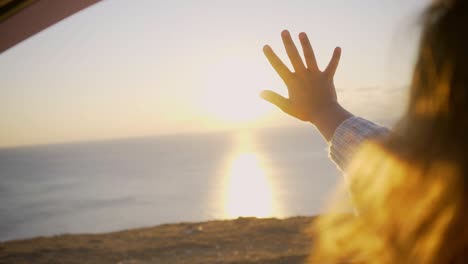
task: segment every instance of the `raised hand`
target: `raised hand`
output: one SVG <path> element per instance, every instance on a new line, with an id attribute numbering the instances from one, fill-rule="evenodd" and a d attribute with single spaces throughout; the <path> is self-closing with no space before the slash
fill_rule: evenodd
<path id="1" fill-rule="evenodd" d="M 326 114 L 330 110 L 335 111 L 338 106 L 336 93 L 333 79 L 340 60 L 341 50 L 339 47 L 335 48 L 330 62 L 323 72 L 319 68 L 314 53 L 306 33 L 300 33 L 299 37 L 304 55 L 305 59 L 305 66 L 292 39 L 289 32 L 285 29 L 281 34 L 284 45 L 288 56 L 294 69 L 294 73 L 285 65 L 268 45 L 264 46 L 263 51 L 268 60 L 287 86 L 289 98 L 286 98 L 272 91 L 268 90 L 262 91 L 261 96 L 264 99 L 275 105 L 288 114 L 301 120 L 310 122 L 316 125 L 320 122 L 321 115 Z"/>

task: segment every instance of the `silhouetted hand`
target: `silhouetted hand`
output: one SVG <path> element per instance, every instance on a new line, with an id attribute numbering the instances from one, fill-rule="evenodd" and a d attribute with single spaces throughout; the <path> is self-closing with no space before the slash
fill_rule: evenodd
<path id="1" fill-rule="evenodd" d="M 319 70 L 313 50 L 306 34 L 301 32 L 299 36 L 305 59 L 305 66 L 302 60 L 297 49 L 292 40 L 289 32 L 285 29 L 281 34 L 284 45 L 288 56 L 294 68 L 294 72 L 291 72 L 268 45 L 264 46 L 263 51 L 268 60 L 287 86 L 289 98 L 286 98 L 272 91 L 268 90 L 262 91 L 261 96 L 264 99 L 275 105 L 288 114 L 301 120 L 310 122 L 316 125 L 323 119 L 320 115 L 328 115 L 329 110 L 340 107 L 337 102 L 337 98 L 333 79 L 341 56 L 341 49 L 336 47 L 330 62 L 324 71 Z"/>

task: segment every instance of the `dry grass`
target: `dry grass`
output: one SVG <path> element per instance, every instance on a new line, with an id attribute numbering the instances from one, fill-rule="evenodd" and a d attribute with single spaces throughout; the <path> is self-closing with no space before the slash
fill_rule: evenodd
<path id="1" fill-rule="evenodd" d="M 273 219 L 241 218 L 234 220 L 193 223 L 168 224 L 149 228 L 143 228 L 104 234 L 91 234 L 63 235 L 51 237 L 44 237 L 0 243 L 0 263 L 118 263 L 122 264 L 139 263 L 277 263 L 303 263 L 310 249 L 312 239 L 304 233 L 314 219 L 310 217 L 295 217 L 283 220 Z"/>

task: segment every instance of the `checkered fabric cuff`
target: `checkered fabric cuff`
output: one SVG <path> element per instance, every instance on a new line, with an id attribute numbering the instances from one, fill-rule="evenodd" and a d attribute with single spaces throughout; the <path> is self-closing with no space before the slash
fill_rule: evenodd
<path id="1" fill-rule="evenodd" d="M 329 151 L 329 156 L 343 172 L 345 170 L 347 165 L 362 142 L 370 138 L 386 136 L 390 131 L 386 128 L 359 117 L 351 117 L 341 123 L 335 131 L 330 142 Z"/>

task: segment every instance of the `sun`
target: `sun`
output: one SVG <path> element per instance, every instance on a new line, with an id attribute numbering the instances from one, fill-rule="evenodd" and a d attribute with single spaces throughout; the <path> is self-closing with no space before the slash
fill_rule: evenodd
<path id="1" fill-rule="evenodd" d="M 220 121 L 234 123 L 242 123 L 253 122 L 270 113 L 271 108 L 258 96 L 262 89 L 261 85 L 266 82 L 260 75 L 255 74 L 258 70 L 253 62 L 247 59 L 232 56 L 224 58 L 212 64 L 209 68 L 209 75 L 203 83 L 203 93 L 201 94 L 200 103 L 202 109 L 209 117 Z"/>

